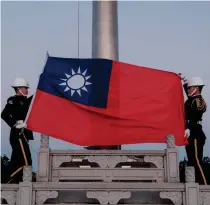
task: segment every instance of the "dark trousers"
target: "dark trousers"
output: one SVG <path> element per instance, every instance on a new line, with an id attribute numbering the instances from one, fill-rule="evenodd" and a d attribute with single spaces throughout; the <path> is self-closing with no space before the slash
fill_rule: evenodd
<path id="1" fill-rule="evenodd" d="M 23 171 L 23 167 L 25 166 L 32 165 L 32 161 L 31 156 L 30 149 L 28 144 L 24 137 L 22 135 L 20 136 L 16 133 L 11 133 L 10 139 L 10 143 L 12 148 L 12 152 L 10 164 L 10 179 L 9 183 L 18 183 L 22 181 Z"/>
<path id="2" fill-rule="evenodd" d="M 205 139 L 202 135 L 201 138 L 196 137 L 198 138 L 189 137 L 188 140 L 188 145 L 186 146 L 186 150 L 188 161 L 188 166 L 194 166 L 195 170 L 195 178 L 197 183 L 202 184 L 207 184 L 204 172 L 203 171 L 203 167 L 202 163 L 203 159 L 203 150 L 205 143 Z"/>

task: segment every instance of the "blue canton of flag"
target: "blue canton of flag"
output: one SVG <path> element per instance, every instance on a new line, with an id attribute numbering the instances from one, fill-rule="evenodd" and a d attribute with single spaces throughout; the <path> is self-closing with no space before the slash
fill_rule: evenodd
<path id="1" fill-rule="evenodd" d="M 40 77 L 40 80 L 38 85 L 38 89 L 54 95 L 68 99 L 75 102 L 90 106 L 101 108 L 106 108 L 108 99 L 109 85 L 112 67 L 112 61 L 104 59 L 84 59 L 64 58 L 50 57 L 49 56 L 47 60 L 44 70 Z"/>

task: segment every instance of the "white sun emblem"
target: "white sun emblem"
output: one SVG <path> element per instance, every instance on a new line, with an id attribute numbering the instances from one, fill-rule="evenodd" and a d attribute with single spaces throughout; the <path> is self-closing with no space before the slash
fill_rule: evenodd
<path id="1" fill-rule="evenodd" d="M 86 76 L 87 69 L 82 74 L 79 66 L 77 73 L 75 73 L 75 71 L 73 69 L 71 70 L 72 74 L 65 74 L 67 78 L 65 79 L 60 79 L 64 81 L 66 81 L 58 85 L 65 86 L 66 86 L 64 92 L 69 91 L 70 89 L 71 93 L 71 97 L 76 91 L 81 97 L 81 90 L 88 92 L 87 88 L 85 86 L 93 84 L 87 81 L 91 76 L 92 75 Z"/>

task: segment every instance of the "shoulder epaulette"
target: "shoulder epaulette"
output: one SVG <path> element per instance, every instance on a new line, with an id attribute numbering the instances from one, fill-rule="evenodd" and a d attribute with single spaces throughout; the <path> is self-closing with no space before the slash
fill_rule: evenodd
<path id="1" fill-rule="evenodd" d="M 12 96 L 8 98 L 7 101 L 8 104 L 13 104 L 14 102 L 14 96 Z"/>
<path id="2" fill-rule="evenodd" d="M 204 99 L 199 97 L 200 98 L 197 98 L 192 101 L 192 105 L 191 105 L 192 107 L 195 102 L 197 104 L 195 104 L 197 109 L 199 110 L 203 110 L 206 109 L 206 103 Z"/>

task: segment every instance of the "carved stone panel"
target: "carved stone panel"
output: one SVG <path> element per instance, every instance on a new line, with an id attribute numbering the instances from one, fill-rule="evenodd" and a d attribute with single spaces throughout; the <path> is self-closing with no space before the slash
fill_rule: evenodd
<path id="1" fill-rule="evenodd" d="M 160 198 L 165 199 L 170 199 L 174 204 L 175 205 L 182 205 L 183 200 L 182 195 L 182 193 L 180 192 L 160 192 Z"/>
<path id="2" fill-rule="evenodd" d="M 23 182 L 31 182 L 32 180 L 32 167 L 30 166 L 25 166 L 23 170 Z"/>
<path id="3" fill-rule="evenodd" d="M 19 200 L 18 205 L 31 205 L 33 196 L 32 195 L 32 191 L 33 187 L 31 186 L 33 186 L 31 182 L 21 182 L 20 184 L 19 182 L 19 187 L 18 202 Z"/>
<path id="4" fill-rule="evenodd" d="M 164 181 L 164 170 L 162 169 L 154 168 L 150 168 L 146 169 L 146 168 L 141 169 L 135 168 L 131 169 L 113 168 L 114 169 L 108 168 L 110 169 L 94 168 L 81 169 L 73 168 L 63 168 L 65 169 L 60 168 L 56 168 L 52 170 L 52 181 L 56 182 L 58 179 L 62 180 L 81 181 L 86 180 L 84 181 L 98 180 L 102 180 L 106 182 L 110 182 L 114 180 L 126 181 L 139 180 L 154 180 L 159 182 Z"/>
<path id="5" fill-rule="evenodd" d="M 5 199 L 9 205 L 13 205 L 16 204 L 16 200 L 17 192 L 15 191 L 1 191 L 1 198 Z"/>
<path id="6" fill-rule="evenodd" d="M 167 167 L 166 172 L 167 182 L 178 182 L 180 181 L 179 174 L 179 170 L 178 157 L 178 153 L 176 148 L 169 148 L 171 149 L 167 149 L 166 154 L 166 160 L 167 164 L 166 165 Z"/>
<path id="7" fill-rule="evenodd" d="M 114 170 L 103 170 L 105 171 L 101 172 L 102 174 L 102 178 L 104 182 L 112 182 L 114 178 Z"/>
<path id="8" fill-rule="evenodd" d="M 144 160 L 144 156 L 129 156 L 128 160 L 134 160 L 132 161 L 137 162 L 141 163 L 146 162 Z"/>
<path id="9" fill-rule="evenodd" d="M 41 148 L 39 149 L 38 158 L 38 169 L 36 178 L 37 176 L 37 181 L 42 182 L 40 181 L 44 182 L 48 181 L 50 170 L 49 163 L 50 165 L 50 159 L 49 155 L 50 153 L 50 149 L 48 148 Z"/>
<path id="10" fill-rule="evenodd" d="M 200 197 L 201 205 L 210 205 L 210 192 L 200 192 Z"/>
<path id="11" fill-rule="evenodd" d="M 167 140 L 167 148 L 175 148 L 175 137 L 172 135 L 168 135 L 167 138 L 166 142 Z"/>
<path id="12" fill-rule="evenodd" d="M 89 156 L 88 159 L 89 162 L 94 162 L 98 164 L 101 168 L 115 168 L 118 163 L 122 162 L 126 162 L 128 158 L 126 157 L 128 156 Z"/>
<path id="13" fill-rule="evenodd" d="M 86 194 L 88 198 L 93 198 L 97 199 L 100 203 L 101 204 L 105 205 L 110 204 L 115 205 L 122 199 L 129 199 L 131 196 L 131 192 L 115 191 L 107 192 L 109 191 L 87 191 L 87 194 Z"/>
<path id="14" fill-rule="evenodd" d="M 65 162 L 71 162 L 72 160 L 72 156 L 68 155 L 64 156 L 53 156 L 52 159 L 52 164 L 53 168 L 57 168 L 60 167 L 61 164 Z"/>
<path id="15" fill-rule="evenodd" d="M 59 177 L 52 177 L 52 180 L 50 181 L 55 182 L 59 182 Z"/>
<path id="16" fill-rule="evenodd" d="M 56 198 L 58 196 L 58 192 L 56 191 L 36 191 L 35 199 L 36 203 L 37 204 L 41 205 L 44 204 L 47 199 L 52 198 Z"/>
<path id="17" fill-rule="evenodd" d="M 194 167 L 190 166 L 186 166 L 188 167 L 185 167 L 185 178 L 186 182 L 195 182 L 195 171 Z"/>
<path id="18" fill-rule="evenodd" d="M 197 183 L 185 183 L 185 187 L 186 199 L 186 205 L 201 205 L 200 200 L 199 188 L 199 184 Z"/>
<path id="19" fill-rule="evenodd" d="M 154 164 L 157 168 L 163 168 L 163 157 L 159 156 L 144 156 L 144 161 L 150 163 Z"/>
<path id="20" fill-rule="evenodd" d="M 40 148 L 49 148 L 49 136 L 45 134 L 41 134 L 40 144 Z"/>

